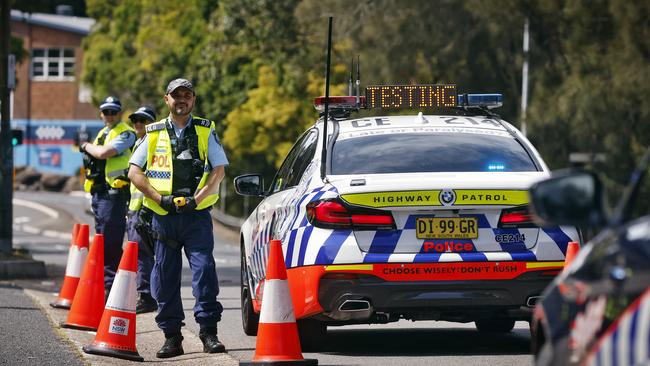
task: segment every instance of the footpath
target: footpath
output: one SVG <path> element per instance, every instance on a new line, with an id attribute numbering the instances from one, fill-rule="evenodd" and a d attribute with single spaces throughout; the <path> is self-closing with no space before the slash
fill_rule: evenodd
<path id="1" fill-rule="evenodd" d="M 52 308 L 49 304 L 56 300 L 64 275 L 65 267 L 46 260 L 47 279 L 6 280 L 0 281 L 0 365 L 134 365 L 133 361 L 87 354 L 82 351 L 82 347 L 91 344 L 95 338 L 95 332 L 83 331 L 63 328 L 59 325 L 67 320 L 68 310 Z M 139 354 L 143 357 L 145 363 L 154 364 L 185 365 L 238 365 L 238 360 L 228 354 L 203 354 L 202 344 L 198 336 L 198 329 L 195 329 L 190 307 L 185 309 L 187 327 L 183 329 L 185 355 L 169 359 L 159 359 L 154 356 L 164 342 L 164 336 L 154 321 L 155 313 L 140 314 L 136 316 L 136 343 Z M 185 275 L 182 291 L 184 305 L 194 304 L 188 280 Z M 221 237 L 237 235 L 221 225 L 215 225 L 215 236 Z M 67 244 L 65 240 L 61 240 L 63 244 Z"/>
<path id="2" fill-rule="evenodd" d="M 134 365 L 132 361 L 86 354 L 82 350 L 82 346 L 91 344 L 95 337 L 95 332 L 83 331 L 63 328 L 59 325 L 67 319 L 68 310 L 51 308 L 49 303 L 57 299 L 57 293 L 46 290 L 50 284 L 46 280 L 43 285 L 31 280 L 29 281 L 0 282 L 0 346 L 0 365 Z M 185 355 L 165 360 L 156 358 L 155 354 L 164 342 L 164 337 L 154 321 L 155 313 L 137 314 L 136 342 L 139 353 L 144 358 L 146 363 L 161 363 L 173 365 L 203 365 L 207 364 L 226 365 L 238 365 L 238 361 L 227 354 L 203 354 L 201 342 L 195 333 L 187 330 L 183 332 L 185 339 L 183 343 Z"/>

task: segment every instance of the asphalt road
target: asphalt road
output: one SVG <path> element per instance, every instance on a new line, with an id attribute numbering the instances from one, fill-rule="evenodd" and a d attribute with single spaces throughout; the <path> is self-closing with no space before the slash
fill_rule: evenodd
<path id="1" fill-rule="evenodd" d="M 339 327 L 329 327 L 326 344 L 316 353 L 304 353 L 304 357 L 319 359 L 319 365 L 526 365 L 532 364 L 532 357 L 529 353 L 530 339 L 528 324 L 520 321 L 511 333 L 500 335 L 487 335 L 478 333 L 472 323 L 465 324 L 442 322 L 412 322 L 403 320 L 396 323 L 381 325 L 363 325 Z M 16 192 L 14 204 L 14 247 L 28 248 L 36 259 L 45 261 L 48 266 L 48 272 L 62 277 L 67 255 L 69 236 L 73 221 L 92 224 L 93 218 L 85 212 L 88 205 L 83 196 L 41 192 Z M 239 286 L 239 250 L 237 244 L 237 234 L 216 224 L 215 229 L 215 257 L 221 288 L 219 299 L 224 307 L 223 318 L 219 325 L 219 336 L 226 346 L 230 355 L 240 360 L 252 360 L 256 338 L 245 336 L 241 328 Z M 183 330 L 198 333 L 198 327 L 194 321 L 192 309 L 194 302 L 191 292 L 191 274 L 185 260 L 182 287 L 182 292 L 187 327 Z M 42 281 L 39 285 L 58 289 L 57 281 Z M 5 348 L 7 341 L 0 337 L 0 347 Z M 43 204 L 46 209 L 28 202 Z"/>

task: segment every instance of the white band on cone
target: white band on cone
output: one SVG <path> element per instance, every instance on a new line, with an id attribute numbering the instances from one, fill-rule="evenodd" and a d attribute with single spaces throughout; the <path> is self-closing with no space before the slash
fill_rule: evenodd
<path id="1" fill-rule="evenodd" d="M 105 308 L 119 311 L 135 313 L 137 292 L 136 276 L 136 272 L 128 271 L 119 269 L 116 275 Z"/>
<path id="2" fill-rule="evenodd" d="M 291 296 L 287 280 L 281 280 L 271 279 L 265 281 L 264 288 L 264 293 L 262 301 L 262 308 L 259 323 L 290 323 L 295 322 L 295 318 Z"/>
<path id="3" fill-rule="evenodd" d="M 79 246 L 74 245 L 69 248 L 69 259 L 67 263 L 66 269 L 65 276 L 80 278 L 82 270 L 88 254 L 88 248 L 86 247 L 79 249 Z"/>

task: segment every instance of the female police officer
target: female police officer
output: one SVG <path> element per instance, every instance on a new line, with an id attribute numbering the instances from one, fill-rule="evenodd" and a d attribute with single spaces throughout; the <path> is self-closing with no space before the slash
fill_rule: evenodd
<path id="1" fill-rule="evenodd" d="M 131 182 L 130 191 L 131 195 L 128 207 L 127 220 L 127 236 L 129 241 L 134 241 L 138 243 L 138 249 L 137 284 L 138 300 L 136 304 L 136 314 L 151 312 L 157 310 L 157 304 L 151 295 L 150 278 L 154 262 L 153 253 L 153 243 L 151 239 L 150 228 L 151 214 L 149 210 L 142 209 L 143 196 Z M 156 120 L 155 112 L 151 107 L 143 106 L 129 116 L 138 139 L 135 144 L 134 150 L 143 142 L 146 135 L 145 126 Z"/>
<path id="2" fill-rule="evenodd" d="M 209 353 L 224 352 L 225 348 L 217 339 L 217 323 L 220 319 L 223 308 L 216 298 L 219 291 L 214 259 L 212 255 L 214 240 L 212 230 L 212 220 L 208 210 L 218 199 L 217 188 L 224 175 L 224 167 L 228 162 L 214 130 L 214 123 L 191 115 L 196 98 L 192 84 L 186 79 L 174 79 L 167 87 L 164 99 L 171 113 L 166 119 L 147 126 L 146 138 L 135 151 L 130 161 L 129 178 L 144 195 L 143 205 L 153 211 L 152 227 L 155 234 L 155 262 L 151 279 L 152 292 L 160 308 L 155 320 L 165 334 L 166 341 L 156 356 L 160 358 L 174 357 L 183 354 L 181 329 L 184 317 L 180 291 L 182 262 L 181 251 L 183 246 L 192 272 L 192 288 L 196 302 L 194 308 L 195 321 L 200 325 L 200 338 L 204 346 L 204 351 Z"/>

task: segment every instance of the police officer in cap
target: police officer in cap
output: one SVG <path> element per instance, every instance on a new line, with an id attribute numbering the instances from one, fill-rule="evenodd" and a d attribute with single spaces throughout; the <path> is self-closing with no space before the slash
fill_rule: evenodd
<path id="1" fill-rule="evenodd" d="M 122 247 L 126 226 L 125 218 L 129 194 L 128 163 L 136 138 L 134 130 L 127 124 L 121 120 L 122 105 L 117 97 L 109 96 L 100 105 L 100 116 L 104 122 L 105 126 L 98 134 L 92 143 L 80 141 L 79 148 L 84 154 L 84 164 L 86 175 L 84 190 L 92 194 L 92 208 L 95 218 L 95 233 L 104 235 L 104 265 L 105 297 L 110 291 L 122 253 Z"/>
<path id="2" fill-rule="evenodd" d="M 208 209 L 218 200 L 217 189 L 224 176 L 224 168 L 228 161 L 214 129 L 214 122 L 191 115 L 196 99 L 193 86 L 187 79 L 175 79 L 168 84 L 164 100 L 171 112 L 167 118 L 146 127 L 147 133 L 145 140 L 140 144 L 130 160 L 129 176 L 135 185 L 144 195 L 143 206 L 153 211 L 152 227 L 155 234 L 155 262 L 151 278 L 152 293 L 159 306 L 156 322 L 165 334 L 166 341 L 156 355 L 160 358 L 168 358 L 183 354 L 181 329 L 184 317 L 180 291 L 183 249 L 188 260 L 192 273 L 192 292 L 196 300 L 194 307 L 194 316 L 201 329 L 199 335 L 206 353 L 225 352 L 225 348 L 217 336 L 217 324 L 220 320 L 223 307 L 217 300 L 219 289 L 213 254 L 214 241 L 211 216 Z"/>
<path id="3" fill-rule="evenodd" d="M 136 283 L 137 283 L 138 300 L 136 304 L 136 314 L 151 312 L 157 310 L 157 304 L 155 300 L 151 295 L 150 278 L 154 262 L 153 251 L 153 242 L 150 231 L 151 215 L 151 211 L 142 208 L 143 196 L 131 182 L 130 191 L 130 198 L 127 217 L 127 236 L 129 241 L 134 241 L 138 243 L 138 259 Z M 151 107 L 143 106 L 129 116 L 129 118 L 134 128 L 138 139 L 135 144 L 134 151 L 143 142 L 146 134 L 145 126 L 155 121 L 156 117 L 155 111 Z"/>

